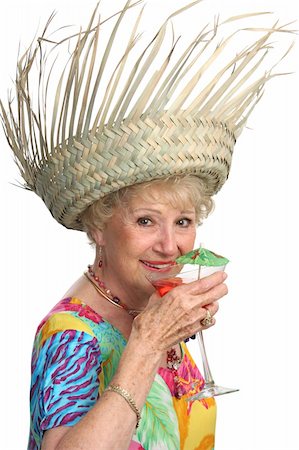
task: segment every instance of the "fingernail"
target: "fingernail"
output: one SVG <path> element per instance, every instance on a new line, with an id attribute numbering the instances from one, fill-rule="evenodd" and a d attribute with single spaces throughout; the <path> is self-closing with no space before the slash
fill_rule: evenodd
<path id="1" fill-rule="evenodd" d="M 223 274 L 223 282 L 227 277 L 227 275 L 224 271 Z"/>

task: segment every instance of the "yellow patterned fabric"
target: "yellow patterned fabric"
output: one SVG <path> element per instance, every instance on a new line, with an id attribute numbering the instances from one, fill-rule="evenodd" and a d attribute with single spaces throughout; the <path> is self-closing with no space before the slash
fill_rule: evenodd
<path id="1" fill-rule="evenodd" d="M 126 345 L 126 341 L 120 332 L 87 305 L 76 298 L 67 298 L 60 301 L 43 320 L 39 326 L 35 337 L 32 358 L 31 403 L 31 424 L 28 450 L 40 450 L 44 431 L 59 426 L 73 426 L 91 409 L 111 380 L 118 366 L 121 355 Z M 214 450 L 216 411 L 215 399 L 187 401 L 188 397 L 200 391 L 204 385 L 204 381 L 185 344 L 182 343 L 182 361 L 176 372 L 182 392 L 182 399 L 175 398 L 174 372 L 170 369 L 160 367 L 156 375 L 141 412 L 141 420 L 129 446 L 129 450 Z"/>

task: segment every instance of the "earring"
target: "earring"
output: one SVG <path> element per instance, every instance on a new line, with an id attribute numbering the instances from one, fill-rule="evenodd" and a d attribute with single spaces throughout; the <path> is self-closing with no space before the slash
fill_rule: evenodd
<path id="1" fill-rule="evenodd" d="M 102 255 L 102 248 L 100 245 L 99 250 L 99 260 L 98 267 L 101 268 L 102 268 L 103 264 Z"/>

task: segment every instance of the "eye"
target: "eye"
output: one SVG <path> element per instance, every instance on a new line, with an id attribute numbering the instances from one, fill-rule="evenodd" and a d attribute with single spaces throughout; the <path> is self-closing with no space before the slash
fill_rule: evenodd
<path id="1" fill-rule="evenodd" d="M 188 227 L 192 222 L 192 220 L 188 218 L 181 218 L 183 219 L 179 219 L 177 222 L 177 226 L 178 225 L 182 227 Z"/>
<path id="2" fill-rule="evenodd" d="M 137 220 L 138 225 L 144 226 L 148 226 L 152 224 L 152 222 L 150 218 L 146 217 L 142 217 Z"/>

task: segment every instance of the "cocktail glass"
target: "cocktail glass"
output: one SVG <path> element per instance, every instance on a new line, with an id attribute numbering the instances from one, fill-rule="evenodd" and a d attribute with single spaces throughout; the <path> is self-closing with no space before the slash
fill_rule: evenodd
<path id="1" fill-rule="evenodd" d="M 162 297 L 175 287 L 182 284 L 186 284 L 209 275 L 217 271 L 223 271 L 226 266 L 212 266 L 212 267 L 189 264 L 180 265 L 179 263 L 164 271 L 151 272 L 148 276 L 149 280 L 158 292 L 161 297 Z M 203 365 L 205 384 L 202 390 L 198 393 L 187 398 L 190 400 L 202 399 L 221 395 L 238 391 L 240 389 L 223 387 L 215 384 L 209 365 L 206 352 L 202 331 L 196 332 L 196 337 L 198 342 Z"/>

